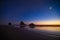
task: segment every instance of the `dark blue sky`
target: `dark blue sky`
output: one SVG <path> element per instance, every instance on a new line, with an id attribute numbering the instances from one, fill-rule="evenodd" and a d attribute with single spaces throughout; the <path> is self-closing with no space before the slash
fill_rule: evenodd
<path id="1" fill-rule="evenodd" d="M 1 8 L 0 6 L 1 9 L 0 18 L 1 16 L 0 20 L 1 18 L 0 23 L 3 24 L 10 22 L 14 23 L 22 21 L 27 22 L 41 21 L 48 20 L 55 20 L 55 19 L 59 20 L 60 18 L 60 1 L 58 0 L 2 0 L 1 3 Z"/>

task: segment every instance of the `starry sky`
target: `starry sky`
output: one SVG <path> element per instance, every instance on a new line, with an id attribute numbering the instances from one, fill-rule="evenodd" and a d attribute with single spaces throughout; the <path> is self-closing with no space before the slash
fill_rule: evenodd
<path id="1" fill-rule="evenodd" d="M 12 22 L 13 24 L 16 23 L 20 23 L 18 22 L 23 21 L 29 23 L 34 22 L 32 23 L 40 22 L 44 22 L 48 21 L 52 22 L 49 20 L 53 20 L 55 23 L 55 20 L 59 22 L 60 23 L 59 19 L 60 21 L 60 0 L 1 0 L 0 3 L 1 1 L 1 5 L 0 9 L 1 7 L 0 18 L 0 24 L 7 24 L 8 22 Z"/>

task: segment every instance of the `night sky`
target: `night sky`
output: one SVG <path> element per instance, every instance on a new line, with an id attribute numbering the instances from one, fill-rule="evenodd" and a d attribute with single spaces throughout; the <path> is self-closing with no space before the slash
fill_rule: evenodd
<path id="1" fill-rule="evenodd" d="M 35 22 L 39 21 L 38 22 L 45 21 L 49 20 L 47 21 L 54 20 L 52 21 L 58 20 L 56 21 L 60 20 L 60 0 L 2 0 L 1 2 L 0 0 L 1 4 L 1 8 L 0 6 L 1 10 L 0 15 L 0 24 L 7 24 L 8 22 L 12 22 L 13 24 L 18 23 L 21 21 L 27 22 L 27 23 L 31 22 Z"/>

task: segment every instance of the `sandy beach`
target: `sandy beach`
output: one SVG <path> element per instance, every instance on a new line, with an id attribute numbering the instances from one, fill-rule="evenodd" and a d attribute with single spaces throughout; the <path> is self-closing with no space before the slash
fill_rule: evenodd
<path id="1" fill-rule="evenodd" d="M 6 40 L 60 40 L 60 33 L 55 32 L 51 32 L 39 30 L 36 30 L 33 28 L 34 29 L 30 28 L 19 28 L 11 26 L 1 25 L 0 26 L 0 30 L 1 34 L 0 35 L 1 35 L 1 39 Z"/>

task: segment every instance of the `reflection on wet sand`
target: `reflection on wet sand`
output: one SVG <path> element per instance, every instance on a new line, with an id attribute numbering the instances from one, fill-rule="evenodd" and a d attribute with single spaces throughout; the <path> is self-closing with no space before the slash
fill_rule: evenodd
<path id="1" fill-rule="evenodd" d="M 60 31 L 60 27 L 37 27 L 34 29 L 42 30 L 53 31 Z"/>

